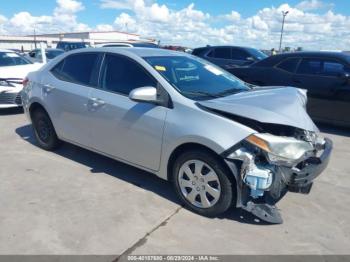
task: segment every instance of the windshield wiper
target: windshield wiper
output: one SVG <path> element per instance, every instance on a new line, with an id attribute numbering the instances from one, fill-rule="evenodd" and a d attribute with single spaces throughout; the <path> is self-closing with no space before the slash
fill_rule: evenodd
<path id="1" fill-rule="evenodd" d="M 216 94 L 217 96 L 222 97 L 229 95 L 235 94 L 246 90 L 244 89 L 228 89 Z"/>
<path id="2" fill-rule="evenodd" d="M 188 94 L 191 95 L 199 95 L 208 97 L 213 98 L 220 98 L 221 96 L 217 94 L 214 94 L 203 91 L 183 91 L 182 93 Z"/>

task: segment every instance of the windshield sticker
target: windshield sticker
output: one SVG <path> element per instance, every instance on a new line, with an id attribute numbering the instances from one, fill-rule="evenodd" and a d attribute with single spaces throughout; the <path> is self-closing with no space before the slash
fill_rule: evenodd
<path id="1" fill-rule="evenodd" d="M 163 66 L 156 65 L 155 68 L 157 71 L 166 71 L 166 68 Z"/>
<path id="2" fill-rule="evenodd" d="M 9 57 L 17 57 L 19 56 L 15 53 L 6 53 L 6 56 Z"/>
<path id="3" fill-rule="evenodd" d="M 205 68 L 212 73 L 216 75 L 222 75 L 223 73 L 223 72 L 211 65 L 205 65 Z"/>

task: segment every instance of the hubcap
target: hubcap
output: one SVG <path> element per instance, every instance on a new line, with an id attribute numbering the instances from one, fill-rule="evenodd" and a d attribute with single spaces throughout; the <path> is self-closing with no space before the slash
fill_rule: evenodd
<path id="1" fill-rule="evenodd" d="M 38 121 L 37 128 L 37 133 L 41 141 L 46 142 L 48 141 L 50 134 L 50 127 L 46 120 L 41 119 Z"/>
<path id="2" fill-rule="evenodd" d="M 204 162 L 200 160 L 191 160 L 184 163 L 181 167 L 178 174 L 178 182 L 182 193 L 185 198 L 192 204 L 197 207 L 204 208 L 210 208 L 216 204 L 220 197 L 221 191 L 220 182 L 218 177 L 216 173 L 209 165 Z"/>

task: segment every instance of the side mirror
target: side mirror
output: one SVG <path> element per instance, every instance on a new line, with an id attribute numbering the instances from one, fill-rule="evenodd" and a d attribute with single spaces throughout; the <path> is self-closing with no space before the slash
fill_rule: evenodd
<path id="1" fill-rule="evenodd" d="M 345 72 L 341 74 L 339 74 L 339 79 L 345 83 L 343 84 L 346 84 L 350 82 L 350 74 Z"/>
<path id="2" fill-rule="evenodd" d="M 158 103 L 157 94 L 157 89 L 154 87 L 141 87 L 139 88 L 133 89 L 129 94 L 129 98 L 134 101 L 140 102 L 157 103 Z"/>
<path id="3" fill-rule="evenodd" d="M 348 73 L 344 73 L 341 75 L 341 79 L 342 78 L 346 80 L 349 80 L 350 78 L 350 74 Z"/>

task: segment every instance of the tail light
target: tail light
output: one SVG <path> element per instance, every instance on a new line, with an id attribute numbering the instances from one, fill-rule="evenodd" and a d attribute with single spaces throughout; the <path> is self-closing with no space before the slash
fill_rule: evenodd
<path id="1" fill-rule="evenodd" d="M 29 79 L 27 78 L 28 77 L 24 78 L 22 82 L 24 88 L 25 86 L 26 88 L 27 83 L 28 85 Z"/>

